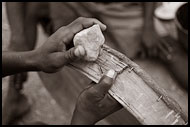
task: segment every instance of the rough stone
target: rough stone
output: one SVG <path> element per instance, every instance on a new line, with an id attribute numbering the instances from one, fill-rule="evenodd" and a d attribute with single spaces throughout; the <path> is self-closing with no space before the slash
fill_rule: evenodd
<path id="1" fill-rule="evenodd" d="M 73 40 L 74 44 L 74 46 L 81 45 L 83 46 L 86 52 L 86 54 L 84 58 L 84 60 L 89 61 L 95 61 L 97 59 L 100 52 L 101 47 L 104 43 L 105 39 L 103 35 L 99 25 L 97 24 L 89 28 L 83 30 L 76 34 Z"/>

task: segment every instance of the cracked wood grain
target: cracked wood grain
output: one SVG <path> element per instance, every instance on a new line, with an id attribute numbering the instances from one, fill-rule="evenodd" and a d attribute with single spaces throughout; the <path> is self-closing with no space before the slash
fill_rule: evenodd
<path id="1" fill-rule="evenodd" d="M 134 115 L 141 124 L 148 125 L 154 124 L 165 125 L 173 125 L 171 124 L 179 125 L 183 125 L 187 123 L 187 118 L 179 105 L 175 100 L 168 96 L 166 92 L 157 85 L 151 77 L 136 64 L 124 55 L 117 51 L 111 48 L 104 44 L 101 49 L 100 54 L 98 58 L 95 62 L 80 61 L 72 63 L 69 66 L 77 70 L 95 82 L 98 83 L 103 74 L 110 69 L 114 69 L 118 74 L 115 82 L 112 87 L 109 91 L 109 94 L 114 98 L 127 110 L 133 115 Z"/>

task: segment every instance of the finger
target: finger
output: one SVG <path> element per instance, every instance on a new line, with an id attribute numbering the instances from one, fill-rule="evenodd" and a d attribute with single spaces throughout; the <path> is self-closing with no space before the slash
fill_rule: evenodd
<path id="1" fill-rule="evenodd" d="M 111 87 L 116 76 L 117 75 L 115 71 L 113 70 L 109 70 L 101 79 L 99 83 L 96 85 L 92 87 L 97 90 L 100 95 L 101 97 L 101 95 L 104 96 L 108 91 Z"/>
<path id="2" fill-rule="evenodd" d="M 81 58 L 85 55 L 85 49 L 80 45 L 76 46 L 78 47 L 74 47 L 70 49 L 63 54 L 61 55 L 63 55 L 63 59 L 61 60 L 63 60 L 65 64 L 71 62 L 72 62 Z"/>
<path id="3" fill-rule="evenodd" d="M 75 34 L 79 32 L 83 29 L 90 27 L 93 25 L 98 24 L 103 32 L 106 28 L 106 25 L 105 25 L 96 19 L 94 18 L 85 18 L 81 17 L 79 18 L 71 23 L 71 24 L 68 25 L 69 29 L 71 30 L 73 34 Z"/>
<path id="4" fill-rule="evenodd" d="M 63 43 L 68 44 L 71 42 L 75 34 L 86 28 L 87 28 L 95 24 L 98 24 L 103 32 L 106 28 L 106 25 L 105 25 L 96 19 L 92 18 L 85 18 L 81 17 L 71 23 L 65 27 L 61 27 L 58 31 L 60 32 L 57 32 L 57 36 L 54 37 L 57 38 L 61 39 Z"/>
<path id="5" fill-rule="evenodd" d="M 85 21 L 82 23 L 83 27 L 83 28 L 87 28 L 93 25 L 98 24 L 100 27 L 102 31 L 106 30 L 106 25 L 102 23 L 98 20 L 94 18 L 90 18 L 90 19 Z"/>

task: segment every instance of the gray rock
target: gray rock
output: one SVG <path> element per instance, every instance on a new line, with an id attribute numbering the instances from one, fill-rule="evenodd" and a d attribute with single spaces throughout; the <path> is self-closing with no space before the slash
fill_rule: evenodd
<path id="1" fill-rule="evenodd" d="M 97 59 L 100 52 L 101 46 L 104 44 L 105 40 L 104 36 L 103 35 L 99 25 L 97 24 L 89 28 L 85 29 L 80 32 L 76 34 L 73 40 L 74 44 L 74 46 L 81 45 L 83 46 L 86 52 L 86 54 L 84 58 L 84 60 L 89 61 L 95 61 Z"/>

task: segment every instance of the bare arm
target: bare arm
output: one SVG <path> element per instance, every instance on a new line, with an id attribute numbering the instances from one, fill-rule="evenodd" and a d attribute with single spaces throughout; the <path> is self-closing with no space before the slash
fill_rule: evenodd
<path id="1" fill-rule="evenodd" d="M 17 73 L 28 71 L 35 71 L 39 70 L 35 67 L 34 58 L 34 51 L 26 52 L 8 52 L 4 51 L 2 54 L 2 77 L 9 75 L 11 75 Z"/>
<path id="2" fill-rule="evenodd" d="M 77 60 L 85 55 L 85 51 L 83 47 L 79 46 L 73 47 L 67 50 L 66 47 L 67 46 L 72 43 L 73 38 L 76 33 L 95 24 L 99 24 L 102 31 L 106 30 L 106 26 L 96 19 L 92 18 L 84 18 L 80 17 L 68 25 L 60 28 L 53 34 L 49 37 L 45 43 L 39 48 L 32 51 L 24 52 L 3 52 L 2 59 L 2 69 L 3 73 L 2 77 L 20 72 L 27 71 L 39 71 L 37 70 L 43 71 L 49 73 L 57 72 L 60 69 L 66 64 L 75 60 Z"/>

